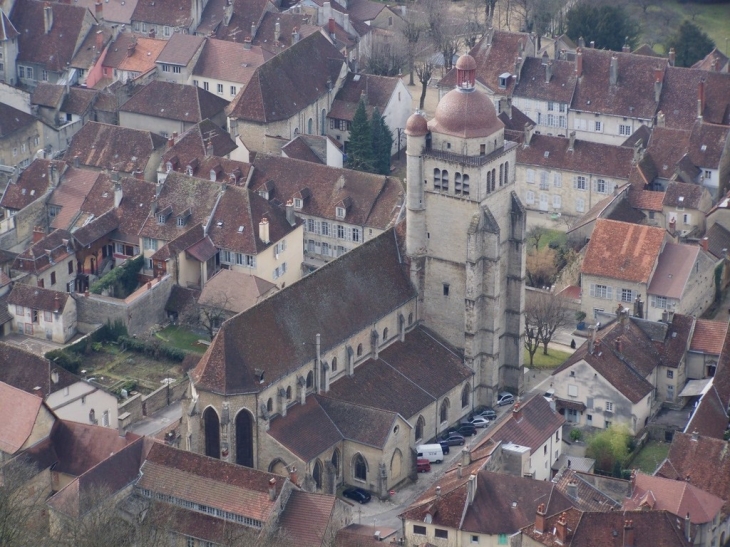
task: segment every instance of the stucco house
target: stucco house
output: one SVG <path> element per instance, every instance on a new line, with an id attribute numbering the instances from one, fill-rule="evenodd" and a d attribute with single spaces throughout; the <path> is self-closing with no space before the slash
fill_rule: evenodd
<path id="1" fill-rule="evenodd" d="M 16 284 L 11 291 L 7 298 L 8 310 L 12 316 L 13 331 L 27 335 L 45 339 L 61 344 L 65 343 L 76 334 L 77 319 L 76 314 L 76 302 L 68 293 L 45 289 L 23 284 Z"/>

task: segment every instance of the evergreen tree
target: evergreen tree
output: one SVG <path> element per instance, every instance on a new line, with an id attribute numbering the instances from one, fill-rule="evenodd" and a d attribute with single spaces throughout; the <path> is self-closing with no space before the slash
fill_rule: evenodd
<path id="1" fill-rule="evenodd" d="M 685 20 L 677 31 L 669 40 L 667 44 L 668 48 L 674 48 L 676 52 L 676 66 L 689 67 L 709 54 L 715 46 L 714 42 L 695 24 L 689 20 Z"/>
<path id="2" fill-rule="evenodd" d="M 374 158 L 371 125 L 368 119 L 365 104 L 363 100 L 361 100 L 354 115 L 350 131 L 350 138 L 347 149 L 347 168 L 370 172 L 374 171 Z"/>
<path id="3" fill-rule="evenodd" d="M 621 52 L 623 45 L 627 44 L 633 49 L 639 35 L 639 26 L 626 12 L 620 5 L 607 5 L 599 6 L 587 3 L 579 3 L 567 12 L 567 35 L 576 42 L 582 36 L 586 42 L 595 41 L 595 47 L 599 49 L 607 49 Z"/>
<path id="4" fill-rule="evenodd" d="M 375 107 L 370 122 L 372 134 L 372 141 L 374 161 L 374 172 L 385 175 L 389 174 L 390 170 L 391 149 L 393 141 L 392 134 L 386 123 L 384 118 L 380 115 L 379 110 Z"/>

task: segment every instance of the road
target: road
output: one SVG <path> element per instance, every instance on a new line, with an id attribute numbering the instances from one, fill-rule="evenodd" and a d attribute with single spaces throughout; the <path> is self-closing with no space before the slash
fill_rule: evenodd
<path id="1" fill-rule="evenodd" d="M 177 401 L 154 414 L 152 416 L 146 417 L 130 426 L 127 431 L 140 435 L 145 435 L 153 437 L 172 423 L 181 419 L 182 405 L 181 401 Z"/>

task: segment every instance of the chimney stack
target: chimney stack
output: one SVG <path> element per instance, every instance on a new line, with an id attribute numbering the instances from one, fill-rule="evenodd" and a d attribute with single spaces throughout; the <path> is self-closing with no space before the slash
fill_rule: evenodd
<path id="1" fill-rule="evenodd" d="M 705 235 L 700 241 L 701 246 L 704 251 L 708 251 L 709 241 L 708 237 L 706 236 Z"/>
<path id="2" fill-rule="evenodd" d="M 567 522 L 565 513 L 563 512 L 558 519 L 556 523 L 555 530 L 555 535 L 557 540 L 565 546 L 567 539 Z"/>
<path id="3" fill-rule="evenodd" d="M 467 467 L 471 462 L 471 456 L 470 452 L 468 448 L 464 447 L 461 451 L 461 462 L 459 465 L 463 467 Z"/>
<path id="4" fill-rule="evenodd" d="M 269 223 L 267 218 L 263 217 L 259 224 L 259 239 L 265 244 L 270 244 L 269 231 Z"/>
<path id="5" fill-rule="evenodd" d="M 655 80 L 654 88 L 655 92 L 655 102 L 659 104 L 661 94 L 662 86 L 663 74 L 663 70 L 659 67 L 654 70 Z"/>
<path id="6" fill-rule="evenodd" d="M 94 4 L 95 12 L 95 16 L 98 21 L 103 21 L 103 3 L 98 1 Z"/>
<path id="7" fill-rule="evenodd" d="M 534 126 L 528 123 L 525 123 L 524 132 L 524 146 L 528 146 L 530 145 L 531 139 L 533 134 Z"/>
<path id="8" fill-rule="evenodd" d="M 472 505 L 475 498 L 476 492 L 476 486 L 477 478 L 475 474 L 470 474 L 467 484 L 467 501 L 469 505 Z"/>
<path id="9" fill-rule="evenodd" d="M 536 512 L 535 525 L 535 532 L 542 534 L 546 532 L 546 507 L 544 503 L 541 503 L 538 507 Z"/>
<path id="10" fill-rule="evenodd" d="M 457 465 L 457 474 L 458 478 L 462 478 L 462 464 L 460 463 L 458 464 Z"/>
<path id="11" fill-rule="evenodd" d="M 292 36 L 291 40 L 292 44 L 298 43 L 300 39 L 300 35 L 297 27 L 294 27 L 292 31 Z"/>
<path id="12" fill-rule="evenodd" d="M 256 26 L 255 22 L 253 22 L 251 23 L 250 32 L 250 36 L 252 41 L 256 34 Z"/>
<path id="13" fill-rule="evenodd" d="M 153 26 L 150 30 L 148 34 L 149 38 L 151 39 L 155 39 L 156 37 L 156 28 Z"/>
<path id="14" fill-rule="evenodd" d="M 293 200 L 291 199 L 286 202 L 286 219 L 290 226 L 294 226 L 296 222 L 294 212 L 294 207 Z"/>
<path id="15" fill-rule="evenodd" d="M 249 50 L 252 48 L 252 38 L 250 37 L 246 37 L 244 40 L 244 49 Z"/>
<path id="16" fill-rule="evenodd" d="M 54 187 L 58 185 L 59 180 L 60 176 L 59 170 L 54 163 L 50 163 L 48 168 L 49 174 L 48 174 L 50 182 Z"/>
<path id="17" fill-rule="evenodd" d="M 130 57 L 134 55 L 136 46 L 136 41 L 133 41 L 127 48 L 127 56 Z"/>
<path id="18" fill-rule="evenodd" d="M 615 86 L 618 82 L 618 57 L 616 54 L 612 54 L 610 62 L 610 85 Z"/>
<path id="19" fill-rule="evenodd" d="M 568 151 L 574 151 L 575 146 L 576 132 L 572 130 L 569 134 L 569 144 Z"/>
<path id="20" fill-rule="evenodd" d="M 585 46 L 585 40 L 583 36 L 580 36 L 578 40 L 578 47 L 580 48 L 584 48 Z"/>
<path id="21" fill-rule="evenodd" d="M 620 337 L 619 337 L 615 339 L 615 346 L 618 353 L 622 353 L 622 341 Z"/>
<path id="22" fill-rule="evenodd" d="M 281 31 L 281 27 L 279 18 L 278 17 L 275 23 L 275 37 L 274 35 L 275 42 L 279 42 L 280 41 Z"/>
<path id="23" fill-rule="evenodd" d="M 676 53 L 674 48 L 670 48 L 668 56 L 669 60 L 669 65 L 671 66 L 675 66 L 676 58 Z"/>
<path id="24" fill-rule="evenodd" d="M 568 496 L 573 499 L 577 499 L 577 488 L 578 484 L 577 481 L 572 481 L 568 482 L 566 491 Z"/>
<path id="25" fill-rule="evenodd" d="M 274 501 L 276 498 L 276 479 L 272 477 L 273 478 L 270 478 L 268 482 L 269 498 L 270 501 Z"/>
<path id="26" fill-rule="evenodd" d="M 212 143 L 208 140 L 206 147 L 205 153 L 206 157 L 209 157 L 213 156 L 214 150 Z"/>
<path id="27" fill-rule="evenodd" d="M 44 238 L 45 236 L 45 231 L 42 226 L 35 226 L 33 231 L 32 240 L 34 244 L 38 242 Z"/>
<path id="28" fill-rule="evenodd" d="M 600 323 L 596 323 L 596 325 L 588 327 L 591 331 L 591 335 L 589 339 L 589 354 L 593 354 L 595 343 L 596 333 L 600 327 Z"/>
<path id="29" fill-rule="evenodd" d="M 73 159 L 73 165 L 75 168 L 79 168 L 80 166 L 80 159 L 78 155 L 75 155 Z"/>
<path id="30" fill-rule="evenodd" d="M 100 30 L 96 32 L 95 37 L 95 45 L 97 52 L 101 52 L 103 48 L 103 38 L 104 40 L 103 32 Z"/>
<path id="31" fill-rule="evenodd" d="M 643 319 L 643 302 L 641 299 L 641 295 L 637 294 L 637 296 L 634 302 L 634 316 L 640 319 Z"/>
<path id="32" fill-rule="evenodd" d="M 545 79 L 546 83 L 550 83 L 552 76 L 552 61 L 548 61 L 545 65 Z"/>
<path id="33" fill-rule="evenodd" d="M 290 471 L 290 480 L 293 484 L 298 486 L 298 476 L 296 467 L 292 467 Z"/>
<path id="34" fill-rule="evenodd" d="M 591 49 L 595 49 L 595 41 L 590 41 L 589 46 Z"/>
<path id="35" fill-rule="evenodd" d="M 575 60 L 575 69 L 576 75 L 579 79 L 582 75 L 583 64 L 582 53 L 582 48 L 578 47 L 576 51 Z"/>
<path id="36" fill-rule="evenodd" d="M 51 4 L 47 1 L 44 5 L 44 31 L 46 35 L 52 30 L 53 22 L 53 12 Z"/>
<path id="37" fill-rule="evenodd" d="M 691 525 L 690 514 L 688 511 L 685 518 L 685 535 L 688 542 L 691 542 Z"/>
<path id="38" fill-rule="evenodd" d="M 635 543 L 635 538 L 634 534 L 633 521 L 631 520 L 626 520 L 624 524 L 624 532 L 623 547 L 634 547 Z"/>
<path id="39" fill-rule="evenodd" d="M 656 126 L 659 127 L 665 127 L 665 116 L 664 114 L 661 110 L 657 112 L 657 117 Z"/>
<path id="40" fill-rule="evenodd" d="M 134 171 L 134 177 L 138 180 L 144 180 L 144 172 L 140 169 L 138 169 Z"/>
<path id="41" fill-rule="evenodd" d="M 114 207 L 117 208 L 119 207 L 122 201 L 123 197 L 123 191 L 121 183 L 117 180 L 114 184 Z"/>
<path id="42" fill-rule="evenodd" d="M 330 37 L 334 42 L 335 39 L 335 22 L 334 18 L 329 18 L 328 23 L 328 30 Z"/>
<path id="43" fill-rule="evenodd" d="M 522 411 L 522 410 L 520 402 L 516 402 L 513 407 L 513 418 L 518 422 L 521 420 L 522 416 L 521 417 Z"/>
<path id="44" fill-rule="evenodd" d="M 697 119 L 702 120 L 705 107 L 705 83 L 704 79 L 699 82 L 698 87 L 697 112 Z"/>

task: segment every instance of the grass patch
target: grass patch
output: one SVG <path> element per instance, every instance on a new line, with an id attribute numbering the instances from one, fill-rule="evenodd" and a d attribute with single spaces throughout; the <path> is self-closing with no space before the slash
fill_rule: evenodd
<path id="1" fill-rule="evenodd" d="M 175 325 L 171 325 L 155 334 L 156 336 L 167 344 L 182 350 L 195 352 L 203 354 L 209 346 L 198 344 L 198 340 L 207 338 L 208 337 Z"/>
<path id="2" fill-rule="evenodd" d="M 557 230 L 548 229 L 544 236 L 540 238 L 539 248 L 540 250 L 551 245 L 549 244 L 553 243 L 553 249 L 557 246 L 565 246 L 567 243 L 567 233 Z"/>
<path id="3" fill-rule="evenodd" d="M 633 469 L 638 469 L 648 474 L 653 474 L 659 465 L 663 462 L 667 455 L 670 447 L 669 443 L 654 441 L 650 441 L 636 454 L 629 467 Z"/>
<path id="4" fill-rule="evenodd" d="M 535 368 L 550 369 L 558 367 L 570 357 L 570 353 L 548 348 L 548 355 L 544 355 L 542 349 L 538 349 L 534 356 L 532 367 Z M 524 360 L 524 366 L 530 366 L 529 359 L 529 354 L 525 351 Z"/>

